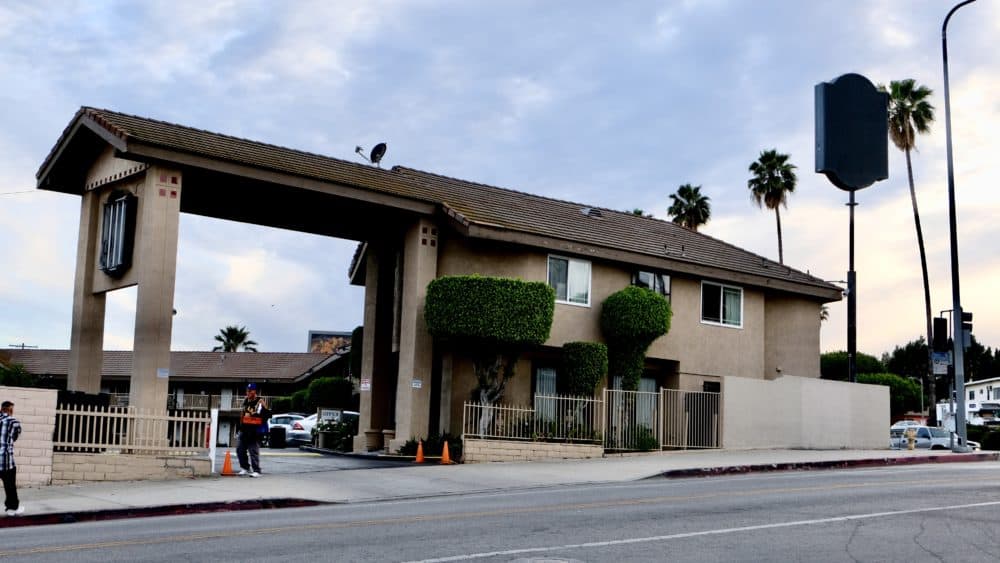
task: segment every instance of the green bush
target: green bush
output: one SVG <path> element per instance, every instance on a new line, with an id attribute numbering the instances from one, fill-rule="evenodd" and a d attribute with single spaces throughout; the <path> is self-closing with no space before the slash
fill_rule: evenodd
<path id="1" fill-rule="evenodd" d="M 313 405 L 313 410 L 317 407 L 327 407 L 345 409 L 350 409 L 353 395 L 353 385 L 350 380 L 340 377 L 324 377 L 313 380 L 308 387 L 308 402 Z"/>
<path id="2" fill-rule="evenodd" d="M 601 313 L 601 329 L 608 344 L 609 364 L 609 373 L 621 376 L 623 389 L 636 390 L 643 371 L 646 351 L 655 339 L 669 332 L 672 313 L 669 302 L 661 295 L 648 289 L 635 286 L 629 286 L 611 295 L 604 301 Z"/>
<path id="3" fill-rule="evenodd" d="M 548 339 L 554 310 L 554 290 L 544 282 L 530 282 L 521 280 L 473 275 L 469 276 L 448 276 L 435 279 L 428 285 L 425 310 L 424 314 L 428 329 L 432 335 L 461 341 L 471 339 L 506 345 L 540 345 Z"/>
<path id="4" fill-rule="evenodd" d="M 474 275 L 470 276 L 448 276 L 435 279 L 428 285 L 424 313 L 428 331 L 435 337 L 457 350 L 470 356 L 474 364 L 478 387 L 472 390 L 472 400 L 492 404 L 502 399 L 506 384 L 514 374 L 514 367 L 520 353 L 530 347 L 540 345 L 548 339 L 553 317 L 555 293 L 546 283 Z"/>
<path id="5" fill-rule="evenodd" d="M 0 365 L 0 385 L 16 387 L 39 387 L 38 380 L 36 376 L 26 371 L 22 365 L 18 364 L 14 364 L 9 367 Z"/>
<path id="6" fill-rule="evenodd" d="M 911 379 L 888 373 L 867 373 L 858 375 L 857 382 L 866 384 L 883 385 L 890 387 L 890 412 L 894 417 L 911 410 L 920 410 L 920 385 Z"/>
<path id="7" fill-rule="evenodd" d="M 423 440 L 423 452 L 425 456 L 429 456 L 438 457 L 442 455 L 443 449 L 443 445 L 446 441 L 449 446 L 449 455 L 452 461 L 456 462 L 461 459 L 462 451 L 462 441 L 460 437 L 453 436 L 449 432 L 442 435 L 434 434 Z M 412 456 L 416 456 L 418 445 L 418 438 L 411 438 L 400 447 L 397 451 L 398 455 Z"/>
<path id="8" fill-rule="evenodd" d="M 820 362 L 821 374 L 822 379 L 845 381 L 848 379 L 848 357 L 846 351 L 835 351 L 821 354 Z M 857 373 L 861 374 L 866 373 L 884 373 L 888 370 L 881 361 L 873 356 L 859 352 L 856 359 Z"/>
<path id="9" fill-rule="evenodd" d="M 650 451 L 659 449 L 659 442 L 653 433 L 651 429 L 645 426 L 641 426 L 637 429 L 636 440 L 636 449 L 639 451 Z"/>
<path id="10" fill-rule="evenodd" d="M 353 447 L 353 440 L 354 432 L 353 425 L 349 422 L 322 422 L 315 427 L 313 431 L 314 437 L 318 432 L 329 433 L 329 437 L 325 439 L 323 446 L 327 449 L 346 452 L 351 451 Z"/>
<path id="11" fill-rule="evenodd" d="M 563 345 L 562 352 L 562 373 L 566 374 L 566 390 L 569 394 L 579 396 L 593 396 L 598 385 L 607 373 L 608 369 L 608 348 L 604 343 L 584 342 L 570 342 Z"/>
<path id="12" fill-rule="evenodd" d="M 310 413 L 316 411 L 316 406 L 309 401 L 309 393 L 307 389 L 303 389 L 294 392 L 291 396 L 291 410 L 295 412 Z"/>
<path id="13" fill-rule="evenodd" d="M 271 399 L 271 403 L 269 406 L 271 411 L 278 414 L 283 413 L 292 412 L 292 399 L 289 395 L 284 397 L 275 397 Z"/>

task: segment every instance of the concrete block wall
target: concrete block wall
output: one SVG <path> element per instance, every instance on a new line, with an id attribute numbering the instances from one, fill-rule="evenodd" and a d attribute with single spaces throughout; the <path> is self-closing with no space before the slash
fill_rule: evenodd
<path id="1" fill-rule="evenodd" d="M 0 401 L 9 400 L 15 404 L 14 415 L 22 425 L 22 432 L 14 447 L 18 486 L 50 485 L 52 473 L 53 439 L 57 394 L 56 390 L 0 386 Z"/>
<path id="2" fill-rule="evenodd" d="M 603 446 L 595 444 L 576 444 L 521 441 L 489 440 L 464 438 L 463 443 L 463 463 L 477 463 L 511 461 L 534 461 L 560 459 L 576 459 L 599 458 L 603 456 Z"/>
<path id="3" fill-rule="evenodd" d="M 55 453 L 53 457 L 52 470 L 52 484 L 56 485 L 82 482 L 109 481 L 163 480 L 183 478 L 190 478 L 210 475 L 210 460 L 206 457 L 123 455 L 111 453 L 90 454 L 82 453 Z"/>

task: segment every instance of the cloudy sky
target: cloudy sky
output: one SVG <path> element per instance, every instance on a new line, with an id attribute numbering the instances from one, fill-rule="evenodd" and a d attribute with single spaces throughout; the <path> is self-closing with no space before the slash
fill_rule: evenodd
<path id="1" fill-rule="evenodd" d="M 351 160 L 356 145 L 389 144 L 383 165 L 399 165 L 612 209 L 640 208 L 665 219 L 670 195 L 681 183 L 697 184 L 712 200 L 712 218 L 703 232 L 777 260 L 774 213 L 755 208 L 747 193 L 748 165 L 766 148 L 787 152 L 798 168 L 799 184 L 782 214 L 786 264 L 830 280 L 845 279 L 848 261 L 846 195 L 814 172 L 813 85 L 858 71 L 877 84 L 911 77 L 933 89 L 938 118 L 930 134 L 919 138 L 913 168 L 929 257 L 933 310 L 951 309 L 941 31 L 942 20 L 953 2 L 902 0 L 700 0 L 619 3 L 602 1 L 209 1 L 75 1 L 0 2 L 0 266 L 0 347 L 19 343 L 53 349 L 69 347 L 79 197 L 34 190 L 35 171 L 80 105 L 101 107 Z M 208 350 L 221 326 L 246 325 L 261 351 L 305 351 L 308 330 L 350 330 L 361 322 L 363 291 L 345 283 L 353 242 L 183 215 L 181 223 L 173 349 Z M 1000 346 L 1000 306 L 992 291 L 1000 280 L 1000 193 L 995 187 L 1000 124 L 999 2 L 982 0 L 959 10 L 948 29 L 963 306 L 974 312 L 976 337 L 987 346 Z M 858 193 L 856 267 L 859 283 L 859 350 L 877 355 L 924 333 L 923 293 L 904 158 L 891 146 L 889 179 Z M 108 299 L 105 348 L 131 349 L 135 290 L 116 291 Z M 822 350 L 845 349 L 846 302 L 833 304 L 822 332 Z"/>

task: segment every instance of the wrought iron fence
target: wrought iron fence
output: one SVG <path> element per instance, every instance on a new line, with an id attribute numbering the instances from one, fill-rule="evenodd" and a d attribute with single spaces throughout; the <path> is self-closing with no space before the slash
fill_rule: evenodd
<path id="1" fill-rule="evenodd" d="M 663 448 L 721 448 L 721 394 L 716 392 L 695 392 L 664 389 L 661 392 L 661 409 L 663 413 L 662 436 L 661 443 Z"/>
<path id="2" fill-rule="evenodd" d="M 520 440 L 537 440 L 571 442 L 598 442 L 602 440 L 601 428 L 603 401 L 592 398 L 551 395 L 536 395 L 533 406 L 490 405 L 479 403 L 465 402 L 463 412 L 463 434 L 469 437 Z"/>

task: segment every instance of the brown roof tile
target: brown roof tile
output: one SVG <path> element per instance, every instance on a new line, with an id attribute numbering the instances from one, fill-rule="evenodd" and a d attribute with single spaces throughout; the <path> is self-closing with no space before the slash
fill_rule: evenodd
<path id="1" fill-rule="evenodd" d="M 397 166 L 389 170 L 131 115 L 85 107 L 80 110 L 39 171 L 39 178 L 59 153 L 58 148 L 66 139 L 77 120 L 87 120 L 127 143 L 156 147 L 293 175 L 358 187 L 419 201 L 435 203 L 445 213 L 463 225 L 550 238 L 597 247 L 646 255 L 669 263 L 720 269 L 803 286 L 803 293 L 837 299 L 841 289 L 818 278 L 788 267 L 725 242 L 669 222 L 608 209 L 599 209 L 600 217 L 589 216 L 584 210 L 592 207 L 573 202 L 554 199 Z"/>
<path id="2" fill-rule="evenodd" d="M 171 353 L 171 378 L 178 380 L 213 380 L 217 381 L 274 380 L 293 381 L 332 357 L 328 354 L 309 353 L 249 352 L 224 353 L 220 352 L 179 351 Z M 12 363 L 23 365 L 28 372 L 37 375 L 65 376 L 68 372 L 69 351 L 45 349 L 11 349 L 5 351 Z M 128 378 L 132 373 L 132 351 L 104 351 L 101 376 L 108 378 Z"/>

